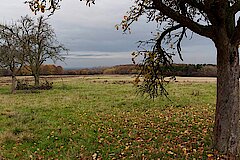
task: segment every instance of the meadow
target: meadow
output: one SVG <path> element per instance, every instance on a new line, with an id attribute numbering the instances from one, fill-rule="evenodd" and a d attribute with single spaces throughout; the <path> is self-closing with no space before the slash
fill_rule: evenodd
<path id="1" fill-rule="evenodd" d="M 89 77 L 60 78 L 52 79 L 54 86 L 52 90 L 44 90 L 32 93 L 28 92 L 19 92 L 16 94 L 9 94 L 9 85 L 0 85 L 0 159 L 71 159 L 159 159 L 163 160 L 174 159 L 214 159 L 214 152 L 212 149 L 212 136 L 215 108 L 216 84 L 213 82 L 175 82 L 167 85 L 170 100 L 165 97 L 160 97 L 154 100 L 154 101 L 145 96 L 136 94 L 136 89 L 131 82 L 133 78 L 129 76 L 87 76 Z"/>

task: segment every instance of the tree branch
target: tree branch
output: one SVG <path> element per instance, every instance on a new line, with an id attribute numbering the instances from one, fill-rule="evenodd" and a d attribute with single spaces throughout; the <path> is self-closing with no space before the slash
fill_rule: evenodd
<path id="1" fill-rule="evenodd" d="M 194 32 L 202 36 L 204 36 L 213 39 L 214 37 L 213 32 L 214 34 L 212 26 L 204 26 L 197 23 L 185 16 L 175 11 L 158 0 L 153 0 L 153 5 L 151 9 L 155 9 L 159 10 L 162 14 L 166 15 L 170 18 L 179 23 L 184 27 L 186 27 L 193 31 Z"/>

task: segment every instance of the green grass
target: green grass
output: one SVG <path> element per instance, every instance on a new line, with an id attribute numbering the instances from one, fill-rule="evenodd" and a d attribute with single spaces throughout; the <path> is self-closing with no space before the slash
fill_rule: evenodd
<path id="1" fill-rule="evenodd" d="M 215 84 L 211 83 L 175 83 L 167 86 L 172 102 L 164 98 L 159 98 L 154 101 L 142 96 L 136 96 L 136 89 L 129 83 L 118 83 L 118 79 L 91 77 L 93 78 L 71 79 L 65 83 L 59 82 L 54 84 L 54 89 L 37 93 L 18 93 L 14 95 L 8 93 L 9 87 L 0 87 L 0 158 L 11 159 L 99 159 L 166 159 L 206 159 L 212 154 L 212 133 L 215 104 Z"/>

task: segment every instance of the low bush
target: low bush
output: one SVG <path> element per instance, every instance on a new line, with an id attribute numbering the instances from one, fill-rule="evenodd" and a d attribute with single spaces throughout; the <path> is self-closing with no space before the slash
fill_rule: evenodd
<path id="1" fill-rule="evenodd" d="M 38 86 L 30 85 L 27 81 L 23 80 L 18 80 L 17 83 L 16 90 L 49 90 L 53 88 L 53 82 L 48 82 L 50 81 L 44 80 L 46 81 Z"/>

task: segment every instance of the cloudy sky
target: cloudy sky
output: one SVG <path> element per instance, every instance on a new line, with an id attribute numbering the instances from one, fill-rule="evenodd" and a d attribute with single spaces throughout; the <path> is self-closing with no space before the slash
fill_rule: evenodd
<path id="1" fill-rule="evenodd" d="M 64 63 L 57 62 L 66 68 L 82 68 L 87 67 L 110 66 L 118 64 L 126 64 L 131 63 L 131 52 L 137 50 L 137 41 L 142 40 L 147 40 L 153 37 L 151 32 L 154 32 L 156 28 L 156 23 L 146 23 L 146 20 L 143 18 L 131 27 L 133 33 L 129 34 L 123 34 L 122 31 L 116 30 L 114 26 L 119 23 L 131 5 L 132 0 L 97 0 L 96 4 L 89 8 L 83 2 L 79 2 L 79 0 L 63 0 L 61 3 L 61 10 L 56 11 L 54 15 L 50 17 L 50 23 L 54 28 L 59 41 L 65 45 L 70 50 L 69 54 Z M 196 35 L 195 34 L 192 40 L 184 40 L 183 45 L 183 55 L 184 61 L 181 62 L 178 57 L 174 58 L 176 62 L 185 63 L 216 63 L 216 55 L 214 45 L 211 41 Z M 27 14 L 36 17 L 23 2 L 25 0 L 1 0 L 0 13 L 0 23 L 10 23 Z"/>

